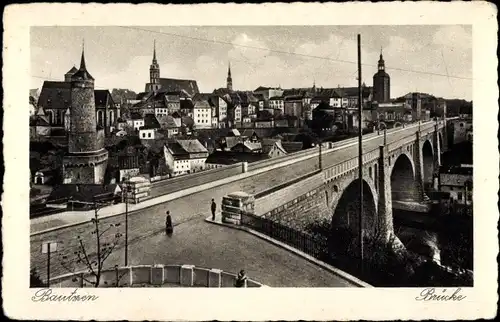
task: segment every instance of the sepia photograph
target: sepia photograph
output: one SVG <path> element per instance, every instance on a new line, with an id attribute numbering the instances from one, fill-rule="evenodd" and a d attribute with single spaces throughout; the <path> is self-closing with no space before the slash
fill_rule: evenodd
<path id="1" fill-rule="evenodd" d="M 205 27 L 33 27 L 30 32 L 31 54 L 30 127 L 30 174 L 31 279 L 53 287 L 159 287 L 310 287 L 473 286 L 472 38 L 470 26 L 377 26 Z M 109 45 L 126 33 L 120 46 Z"/>
<path id="2" fill-rule="evenodd" d="M 26 87 L 17 89 L 21 98 L 29 92 L 29 108 L 18 108 L 29 125 L 29 161 L 23 161 L 29 172 L 29 222 L 29 275 L 19 277 L 29 286 L 30 302 L 99 302 L 103 295 L 92 290 L 108 288 L 119 290 L 185 288 L 251 288 L 259 292 L 279 288 L 335 289 L 339 292 L 348 288 L 394 290 L 412 288 L 411 303 L 471 301 L 469 290 L 478 287 L 478 244 L 477 211 L 477 182 L 478 160 L 489 156 L 476 154 L 478 135 L 473 143 L 473 110 L 478 114 L 489 107 L 476 103 L 473 24 L 469 23 L 399 24 L 382 23 L 304 24 L 177 24 L 125 23 L 108 24 L 90 23 L 27 26 Z M 490 208 L 496 217 L 499 209 Z"/>

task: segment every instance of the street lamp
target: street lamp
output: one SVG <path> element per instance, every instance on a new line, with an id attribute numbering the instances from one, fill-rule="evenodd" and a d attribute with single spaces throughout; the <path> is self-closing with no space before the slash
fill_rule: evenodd
<path id="1" fill-rule="evenodd" d="M 42 242 L 42 254 L 47 254 L 47 287 L 50 287 L 50 259 L 51 253 L 55 253 L 57 250 L 57 242 L 52 241 Z"/>
<path id="2" fill-rule="evenodd" d="M 128 180 L 130 179 L 130 175 L 127 175 L 127 177 L 124 184 L 122 188 L 122 198 L 124 199 L 125 205 L 125 266 L 128 266 L 128 200 L 130 189 L 129 181 Z"/>

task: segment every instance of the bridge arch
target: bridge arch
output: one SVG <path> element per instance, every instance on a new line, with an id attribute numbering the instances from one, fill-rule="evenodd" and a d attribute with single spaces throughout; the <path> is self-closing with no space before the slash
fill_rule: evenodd
<path id="1" fill-rule="evenodd" d="M 422 153 L 423 175 L 423 180 L 425 184 L 432 184 L 434 169 L 434 154 L 431 142 L 427 139 L 422 146 Z"/>
<path id="2" fill-rule="evenodd" d="M 387 129 L 387 124 L 386 126 L 385 122 L 379 122 L 378 126 L 378 130 L 383 130 Z"/>
<path id="3" fill-rule="evenodd" d="M 393 165 L 391 171 L 391 190 L 392 200 L 418 200 L 418 188 L 417 183 L 415 179 L 415 168 L 414 164 L 411 158 L 405 153 L 403 153 L 398 156 Z"/>
<path id="4" fill-rule="evenodd" d="M 402 125 L 402 123 L 401 122 L 397 122 L 394 124 L 394 128 L 401 127 Z"/>
<path id="5" fill-rule="evenodd" d="M 359 179 L 353 179 L 345 188 L 341 193 L 337 202 L 333 205 L 333 209 L 331 243 L 333 243 L 336 251 L 347 254 L 358 251 L 359 226 Z M 366 235 L 373 233 L 375 227 L 377 215 L 377 202 L 374 189 L 367 181 L 363 180 L 363 229 Z"/>

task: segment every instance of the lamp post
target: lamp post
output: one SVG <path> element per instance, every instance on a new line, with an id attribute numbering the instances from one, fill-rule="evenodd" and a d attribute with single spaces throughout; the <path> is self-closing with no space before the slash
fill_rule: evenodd
<path id="1" fill-rule="evenodd" d="M 42 243 L 42 254 L 47 254 L 47 287 L 50 287 L 50 261 L 51 253 L 53 253 L 57 251 L 57 242 L 49 241 Z"/>
<path id="2" fill-rule="evenodd" d="M 124 200 L 125 204 L 125 266 L 128 266 L 128 199 L 130 188 L 129 182 L 128 180 L 130 179 L 130 175 L 127 175 L 127 177 L 125 183 L 122 188 L 122 196 Z"/>

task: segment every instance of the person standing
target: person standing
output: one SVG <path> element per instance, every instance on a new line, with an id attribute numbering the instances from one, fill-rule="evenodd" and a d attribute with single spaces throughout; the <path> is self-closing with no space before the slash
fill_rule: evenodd
<path id="1" fill-rule="evenodd" d="M 166 229 L 166 234 L 171 234 L 173 233 L 173 229 L 172 220 L 169 210 L 168 212 L 167 210 L 166 215 L 167 213 L 165 225 Z"/>
<path id="2" fill-rule="evenodd" d="M 244 270 L 241 270 L 237 276 L 235 283 L 235 287 L 240 288 L 245 287 L 245 282 L 246 284 L 247 277 Z"/>
<path id="3" fill-rule="evenodd" d="M 211 207 L 212 217 L 212 221 L 216 221 L 215 220 L 216 204 L 213 198 L 212 200 Z"/>

